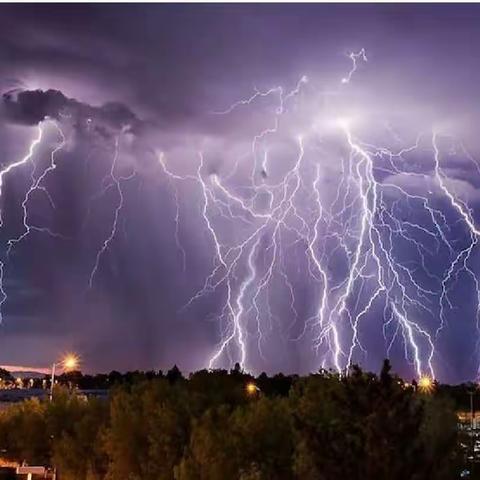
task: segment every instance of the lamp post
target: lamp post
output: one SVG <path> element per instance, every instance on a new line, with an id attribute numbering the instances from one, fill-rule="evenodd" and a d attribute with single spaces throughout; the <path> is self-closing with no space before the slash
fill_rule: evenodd
<path id="1" fill-rule="evenodd" d="M 53 393 L 55 380 L 56 370 L 57 366 L 62 366 L 65 371 L 72 370 L 77 367 L 79 363 L 79 359 L 76 355 L 72 354 L 67 354 L 62 360 L 58 362 L 54 362 L 52 365 L 51 376 L 50 397 L 50 403 L 53 399 Z"/>
<path id="2" fill-rule="evenodd" d="M 476 437 L 474 432 L 475 428 L 474 409 L 474 402 L 475 388 L 473 388 L 467 391 L 467 392 L 470 398 L 470 436 L 472 464 L 475 460 L 475 443 Z"/>
<path id="3" fill-rule="evenodd" d="M 427 394 L 431 393 L 434 389 L 435 387 L 434 380 L 428 376 L 424 376 L 420 377 L 418 381 L 418 390 L 422 393 Z"/>
<path id="4" fill-rule="evenodd" d="M 469 389 L 468 394 L 470 397 L 470 417 L 471 423 L 470 421 L 471 430 L 473 433 L 474 425 L 474 398 L 475 392 L 474 390 L 470 390 Z"/>
<path id="5" fill-rule="evenodd" d="M 253 382 L 249 382 L 245 387 L 246 392 L 248 396 L 253 396 L 260 395 L 261 393 L 261 389 Z"/>

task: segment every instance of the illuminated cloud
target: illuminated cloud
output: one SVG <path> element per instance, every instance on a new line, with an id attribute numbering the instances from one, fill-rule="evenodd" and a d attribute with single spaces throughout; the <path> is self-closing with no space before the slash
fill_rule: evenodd
<path id="1" fill-rule="evenodd" d="M 0 130 L 2 168 L 25 158 L 41 127 L 42 139 L 24 163 L 6 176 L 2 188 L 1 258 L 7 299 L 2 306 L 4 322 L 0 332 L 1 362 L 49 364 L 53 351 L 80 351 L 86 370 L 165 367 L 175 363 L 188 370 L 206 366 L 225 367 L 238 360 L 251 370 L 303 372 L 325 367 L 343 368 L 353 361 L 375 369 L 386 354 L 403 375 L 432 374 L 446 380 L 472 379 L 477 373 L 477 240 L 444 189 L 452 195 L 473 225 L 479 225 L 478 198 L 480 175 L 475 159 L 480 150 L 476 128 L 480 115 L 474 103 L 480 72 L 470 46 L 479 42 L 478 6 L 380 5 L 342 5 L 105 6 L 49 6 L 52 16 L 35 6 L 1 6 L 0 39 L 2 100 Z M 54 238 L 39 229 L 20 241 L 7 257 L 9 242 L 25 233 L 25 209 L 30 224 L 62 235 Z M 443 190 L 435 170 L 432 131 L 437 131 Z"/>

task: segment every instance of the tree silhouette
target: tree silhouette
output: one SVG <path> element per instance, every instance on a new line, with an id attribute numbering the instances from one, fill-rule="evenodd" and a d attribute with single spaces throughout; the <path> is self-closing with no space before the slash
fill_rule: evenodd
<path id="1" fill-rule="evenodd" d="M 56 465 L 60 478 L 67 480 L 325 480 L 444 480 L 457 478 L 462 458 L 459 452 L 456 428 L 455 403 L 462 395 L 462 390 L 438 386 L 430 396 L 419 394 L 391 372 L 391 364 L 386 360 L 378 376 L 353 366 L 345 376 L 325 371 L 305 377 L 278 375 L 271 377 L 263 373 L 256 379 L 235 367 L 231 370 L 199 371 L 185 379 L 176 365 L 164 376 L 155 372 L 132 372 L 96 377 L 73 375 L 64 379 L 97 385 L 102 382 L 115 384 L 108 398 L 84 398 L 68 388 L 57 387 L 52 401 L 33 399 L 22 402 L 0 411 L 0 449 L 4 458 L 32 464 Z M 252 396 L 244 389 L 247 382 L 254 382 L 262 394 Z"/>

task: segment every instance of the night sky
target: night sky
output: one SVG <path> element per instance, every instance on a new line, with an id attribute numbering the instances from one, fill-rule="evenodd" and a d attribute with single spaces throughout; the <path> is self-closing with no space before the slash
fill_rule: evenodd
<path id="1" fill-rule="evenodd" d="M 479 370 L 480 234 L 480 159 L 478 90 L 480 83 L 480 5 L 285 5 L 0 5 L 0 86 L 3 94 L 0 110 L 1 212 L 0 245 L 4 295 L 0 333 L 0 365 L 47 366 L 65 352 L 78 351 L 85 371 L 170 368 L 175 362 L 181 369 L 228 368 L 238 361 L 249 371 L 304 373 L 322 368 L 344 368 L 353 361 L 375 371 L 388 354 L 396 371 L 410 378 L 424 373 L 452 383 L 476 378 Z"/>

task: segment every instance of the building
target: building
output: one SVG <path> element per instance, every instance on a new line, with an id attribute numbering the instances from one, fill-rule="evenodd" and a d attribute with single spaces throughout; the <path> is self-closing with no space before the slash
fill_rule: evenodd
<path id="1" fill-rule="evenodd" d="M 56 472 L 41 466 L 18 466 L 15 473 L 16 477 L 14 478 L 25 480 L 39 480 L 41 479 L 56 480 Z"/>

